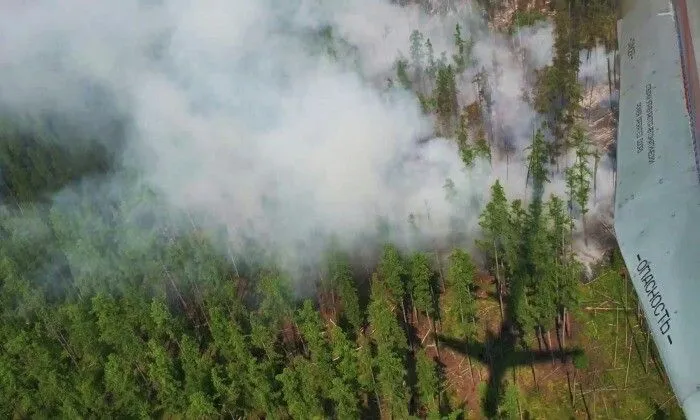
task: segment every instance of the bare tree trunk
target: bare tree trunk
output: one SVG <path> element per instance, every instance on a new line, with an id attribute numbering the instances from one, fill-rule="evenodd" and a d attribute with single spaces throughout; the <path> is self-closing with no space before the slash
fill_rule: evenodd
<path id="1" fill-rule="evenodd" d="M 192 226 L 195 231 L 197 230 L 197 227 L 191 214 L 189 211 L 186 211 L 186 213 L 190 222 Z"/>
<path id="2" fill-rule="evenodd" d="M 501 279 L 499 266 L 498 249 L 494 239 L 494 250 L 496 269 L 496 278 L 497 292 L 499 300 L 499 307 L 501 319 L 501 323 L 504 322 L 504 313 L 502 293 L 502 283 Z"/>
<path id="3" fill-rule="evenodd" d="M 237 265 L 236 259 L 233 254 L 229 243 L 227 243 L 227 245 L 228 253 L 233 265 L 235 274 L 236 274 L 236 277 L 240 277 L 239 272 Z"/>
<path id="4" fill-rule="evenodd" d="M 627 289 L 627 285 L 628 283 L 626 277 L 624 280 L 623 278 L 624 284 L 623 309 L 624 309 L 626 325 L 625 328 L 625 346 L 627 346 L 628 341 L 629 319 L 627 312 L 627 295 L 628 297 Z"/>
<path id="5" fill-rule="evenodd" d="M 170 283 L 177 295 L 179 300 L 182 305 L 184 310 L 188 313 L 188 307 L 183 297 L 173 279 L 168 269 L 164 266 L 163 265 L 163 269 L 170 282 Z"/>
<path id="6" fill-rule="evenodd" d="M 536 372 L 534 366 L 534 357 L 531 353 L 530 362 L 530 364 L 533 377 L 533 381 L 536 389 L 539 390 L 539 386 L 537 381 Z"/>
<path id="7" fill-rule="evenodd" d="M 625 388 L 626 388 L 628 383 L 629 369 L 630 362 L 631 356 L 632 345 L 632 341 L 631 339 L 629 343 L 628 354 L 627 365 L 626 369 L 625 380 Z"/>
<path id="8" fill-rule="evenodd" d="M 48 321 L 48 317 L 42 314 L 43 321 L 45 326 L 49 332 L 53 334 L 59 342 L 63 348 L 69 356 L 72 362 L 77 369 L 78 366 L 77 359 L 74 357 L 73 352 L 67 341 L 59 331 Z"/>
<path id="9" fill-rule="evenodd" d="M 563 323 L 562 328 L 562 347 L 566 349 L 566 336 L 568 332 L 568 329 L 566 323 L 566 309 L 565 307 L 563 308 L 562 319 Z"/>
<path id="10" fill-rule="evenodd" d="M 469 366 L 470 374 L 470 380 L 472 387 L 473 390 L 475 386 L 474 378 L 473 367 L 473 365 L 471 359 L 469 346 L 468 341 L 465 345 L 467 358 Z"/>
<path id="11" fill-rule="evenodd" d="M 404 325 L 406 332 L 407 339 L 409 343 L 411 350 L 412 352 L 414 348 L 413 344 L 413 340 L 410 333 L 409 324 L 407 321 L 405 306 L 403 298 L 401 300 L 401 307 L 404 323 Z"/>
<path id="12" fill-rule="evenodd" d="M 515 366 L 512 367 L 513 380 L 513 384 L 517 389 L 518 384 L 517 375 Z M 518 410 L 519 418 L 522 420 L 522 409 L 519 396 L 516 399 Z"/>
<path id="13" fill-rule="evenodd" d="M 506 151 L 506 181 L 508 181 L 509 171 L 509 154 L 507 150 Z"/>
<path id="14" fill-rule="evenodd" d="M 572 387 L 571 379 L 570 374 L 568 366 L 566 370 L 567 379 L 567 383 L 570 395 L 570 400 L 573 408 L 575 402 L 575 398 L 574 391 Z"/>
<path id="15" fill-rule="evenodd" d="M 378 410 L 379 410 L 379 414 L 380 418 L 383 418 L 383 415 L 381 406 L 381 402 L 377 388 L 375 376 L 373 371 L 371 369 L 370 371 L 371 373 L 373 386 Z"/>
<path id="16" fill-rule="evenodd" d="M 562 312 L 558 311 L 557 315 L 556 324 L 556 334 L 558 341 L 560 354 L 562 361 L 564 361 L 563 332 L 563 321 Z"/>
<path id="17" fill-rule="evenodd" d="M 435 323 L 433 317 L 429 317 L 429 318 L 433 332 L 433 341 L 435 346 L 438 359 L 439 360 L 441 360 L 440 348 L 439 344 L 438 335 Z"/>
<path id="18" fill-rule="evenodd" d="M 593 180 L 594 204 L 596 203 L 597 197 L 597 172 L 599 160 L 597 153 L 594 157 L 594 163 Z"/>
<path id="19" fill-rule="evenodd" d="M 438 273 L 439 275 L 441 292 L 445 293 L 445 285 L 443 271 L 442 266 L 437 248 L 436 247 L 434 251 L 435 255 L 435 258 L 438 269 Z"/>
<path id="20" fill-rule="evenodd" d="M 198 286 L 197 282 L 195 282 L 194 285 L 196 290 L 199 297 L 199 302 L 200 309 L 204 318 L 207 327 L 211 332 L 211 327 L 209 322 L 206 308 L 203 295 Z M 179 346 L 179 341 L 178 343 L 178 348 Z"/>
<path id="21" fill-rule="evenodd" d="M 412 306 L 413 318 L 415 323 L 417 324 L 419 323 L 417 307 L 416 308 L 415 301 L 413 296 L 413 292 L 411 292 L 410 295 Z"/>
<path id="22" fill-rule="evenodd" d="M 579 384 L 579 388 L 581 396 L 582 401 L 584 405 L 585 410 L 587 415 L 587 419 L 589 420 L 593 419 L 592 418 L 588 405 L 586 401 L 585 396 L 583 392 L 582 384 L 580 382 Z"/>
<path id="23" fill-rule="evenodd" d="M 332 302 L 333 310 L 333 320 L 337 321 L 338 320 L 337 307 L 336 298 L 336 294 L 335 290 L 332 290 L 331 293 Z"/>
<path id="24" fill-rule="evenodd" d="M 649 356 L 649 350 L 650 332 L 647 328 L 646 336 L 645 353 L 644 371 L 647 373 L 647 368 Z"/>
<path id="25" fill-rule="evenodd" d="M 473 377 L 473 367 L 470 355 L 469 354 L 469 346 L 468 341 L 469 343 L 469 337 L 467 337 L 466 344 L 466 348 L 468 360 L 470 367 L 470 373 Z M 481 371 L 480 367 L 477 371 L 479 376 L 479 380 L 480 382 L 483 380 L 481 372 Z M 474 328 L 475 331 L 476 329 L 475 317 L 472 317 L 471 321 Z M 472 381 L 473 383 L 473 378 Z"/>
<path id="26" fill-rule="evenodd" d="M 555 358 L 551 342 L 551 339 L 550 330 L 547 330 L 546 334 L 547 342 L 547 346 L 548 346 L 552 361 L 552 365 L 556 364 L 555 363 Z"/>
<path id="27" fill-rule="evenodd" d="M 607 62 L 607 75 L 609 90 L 609 96 L 612 96 L 612 91 L 611 72 L 611 68 L 610 57 L 608 56 L 606 60 Z"/>
<path id="28" fill-rule="evenodd" d="M 616 366 L 617 353 L 618 343 L 618 328 L 619 322 L 618 324 L 619 316 L 619 311 L 615 311 L 616 315 L 615 334 L 614 356 L 613 364 L 613 368 L 617 367 Z"/>

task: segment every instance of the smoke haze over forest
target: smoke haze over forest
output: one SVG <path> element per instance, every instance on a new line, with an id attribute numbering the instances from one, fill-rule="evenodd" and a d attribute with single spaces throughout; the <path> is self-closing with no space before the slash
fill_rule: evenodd
<path id="1" fill-rule="evenodd" d="M 489 31 L 478 14 L 459 9 L 446 16 L 427 16 L 418 8 L 367 0 L 347 2 L 287 1 L 135 1 L 40 0 L 28 2 L 5 2 L 0 7 L 0 107 L 14 116 L 53 114 L 81 127 L 82 134 L 106 146 L 120 158 L 116 175 L 78 181 L 53 196 L 57 207 L 70 216 L 84 199 L 123 202 L 115 240 L 141 248 L 126 233 L 153 227 L 162 215 L 173 214 L 185 232 L 194 225 L 220 233 L 226 231 L 235 248 L 243 238 L 253 238 L 268 250 L 283 255 L 290 269 L 301 261 L 313 261 L 327 242 L 311 243 L 310 238 L 335 236 L 342 245 L 355 248 L 375 233 L 382 219 L 388 221 L 394 241 L 409 246 L 412 241 L 407 217 L 429 212 L 430 222 L 420 225 L 423 240 L 447 238 L 457 219 L 463 232 L 473 233 L 493 180 L 501 178 L 510 194 L 525 194 L 524 152 L 538 123 L 538 116 L 522 96 L 528 89 L 527 70 L 510 48 L 511 40 Z M 432 137 L 434 122 L 422 113 L 417 97 L 403 89 L 386 89 L 386 79 L 394 77 L 396 58 L 409 55 L 409 36 L 416 28 L 433 42 L 437 59 L 443 51 L 452 57 L 454 24 L 459 22 L 474 42 L 475 67 L 468 69 L 458 81 L 461 103 L 476 100 L 472 78 L 482 67 L 492 76 L 495 62 L 501 75 L 493 93 L 494 107 L 516 151 L 507 168 L 504 161 L 478 162 L 472 170 L 466 170 L 453 140 L 439 138 L 420 144 L 418 140 Z M 552 61 L 552 25 L 542 24 L 512 35 L 527 52 L 529 66 L 540 67 Z M 447 203 L 443 187 L 447 178 L 454 180 L 459 196 L 456 204 Z M 69 148 L 85 147 L 59 132 L 59 142 Z M 546 192 L 564 193 L 564 182 L 555 178 Z M 142 187 L 154 191 L 157 199 L 140 200 Z M 116 121 L 126 127 L 111 134 L 105 128 Z M 324 52 L 330 46 L 341 52 L 335 60 Z M 321 33 L 330 27 L 331 40 Z M 83 235 L 95 234 L 83 226 Z M 158 217 L 140 217 L 153 212 Z"/>

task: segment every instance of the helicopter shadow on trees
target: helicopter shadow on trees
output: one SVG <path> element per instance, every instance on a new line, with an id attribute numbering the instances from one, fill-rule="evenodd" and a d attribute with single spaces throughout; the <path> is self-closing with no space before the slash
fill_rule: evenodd
<path id="1" fill-rule="evenodd" d="M 482 398 L 482 405 L 485 415 L 489 418 L 494 418 L 497 414 L 499 401 L 503 392 L 503 386 L 506 375 L 510 369 L 513 377 L 515 373 L 514 367 L 529 365 L 534 369 L 535 364 L 552 363 L 555 353 L 546 350 L 542 351 L 522 349 L 517 348 L 515 337 L 510 331 L 508 326 L 503 324 L 498 335 L 491 331 L 487 331 L 485 340 L 481 342 L 454 338 L 440 335 L 439 338 L 440 344 L 466 356 L 479 361 L 488 368 L 488 380 L 485 392 Z M 556 352 L 557 356 L 563 361 L 569 360 L 579 350 L 573 349 Z M 515 380 L 514 376 L 511 380 Z"/>

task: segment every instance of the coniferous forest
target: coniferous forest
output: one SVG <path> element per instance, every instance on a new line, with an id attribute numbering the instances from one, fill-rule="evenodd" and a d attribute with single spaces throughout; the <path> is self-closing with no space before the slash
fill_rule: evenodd
<path id="1" fill-rule="evenodd" d="M 379 243 L 372 261 L 361 260 L 339 246 L 329 245 L 320 258 L 322 263 L 305 271 L 303 282 L 314 286 L 300 292 L 298 274 L 287 273 L 253 241 L 221 253 L 221 240 L 200 229 L 195 222 L 164 213 L 156 222 L 142 204 L 157 201 L 155 194 L 121 173 L 123 185 L 136 185 L 127 200 L 116 187 L 108 198 L 94 196 L 98 186 L 113 178 L 114 153 L 100 146 L 65 149 L 56 138 L 70 132 L 48 117 L 29 122 L 6 115 L 0 126 L 0 412 L 3 418 L 247 418 L 288 419 L 350 418 L 437 419 L 484 418 L 643 418 L 647 415 L 680 416 L 638 309 L 618 252 L 610 248 L 588 274 L 574 247 L 575 238 L 599 231 L 586 220 L 602 151 L 586 132 L 580 104 L 585 93 L 578 77 L 581 53 L 603 44 L 606 51 L 616 50 L 614 2 L 606 0 L 565 0 L 549 2 L 518 2 L 502 30 L 505 34 L 546 20 L 553 23 L 552 63 L 532 73 L 533 89 L 525 94 L 541 117 L 525 152 L 527 175 L 525 197 L 508 197 L 501 181 L 493 183 L 479 215 L 479 236 L 473 243 L 412 250 L 386 240 Z M 401 89 L 415 93 L 425 114 L 434 116 L 435 134 L 455 140 L 465 168 L 510 154 L 491 116 L 488 73 L 476 74 L 478 101 L 461 104 L 458 79 L 473 65 L 473 43 L 464 25 L 455 25 L 452 52 L 438 55 L 426 34 L 412 30 L 409 50 L 399 58 L 384 90 Z M 317 34 L 331 57 L 352 51 L 326 27 Z M 488 19 L 495 19 L 510 2 L 479 1 Z M 560 173 L 566 183 L 565 195 L 546 194 L 547 185 Z M 448 202 L 456 193 L 454 183 L 447 178 L 443 193 Z M 422 220 L 413 216 L 407 222 L 420 231 Z"/>

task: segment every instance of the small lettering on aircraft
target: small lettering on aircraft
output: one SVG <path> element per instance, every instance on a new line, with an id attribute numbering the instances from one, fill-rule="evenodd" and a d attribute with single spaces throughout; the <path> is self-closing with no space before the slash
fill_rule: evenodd
<path id="1" fill-rule="evenodd" d="M 630 60 L 634 59 L 636 55 L 636 41 L 634 37 L 631 37 L 627 44 L 627 54 Z"/>
<path id="2" fill-rule="evenodd" d="M 643 118 L 643 114 L 642 105 L 641 101 L 636 104 L 635 111 L 636 133 L 636 139 L 637 153 L 641 153 L 644 148 L 644 141 Z"/>
<path id="3" fill-rule="evenodd" d="M 651 83 L 647 83 L 645 92 L 647 125 L 647 142 L 648 150 L 647 155 L 649 164 L 653 164 L 655 161 L 655 136 L 654 113 L 653 88 Z"/>
<path id="4" fill-rule="evenodd" d="M 655 318 L 657 327 L 663 336 L 665 336 L 670 345 L 674 344 L 670 335 L 671 323 L 671 316 L 668 308 L 658 287 L 651 265 L 648 260 L 644 259 L 637 253 L 638 264 L 636 269 L 638 274 L 651 309 L 651 313 Z"/>

